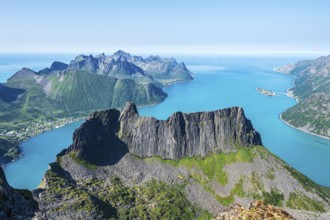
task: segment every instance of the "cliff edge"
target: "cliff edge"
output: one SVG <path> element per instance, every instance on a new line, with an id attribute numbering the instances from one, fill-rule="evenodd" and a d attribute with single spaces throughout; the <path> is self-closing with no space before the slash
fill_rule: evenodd
<path id="1" fill-rule="evenodd" d="M 245 117 L 243 109 L 239 107 L 230 108 L 209 112 L 200 112 L 187 114 L 181 112 L 177 112 L 172 115 L 166 120 L 158 120 L 152 117 L 143 117 L 139 115 L 135 104 L 128 102 L 121 113 L 116 109 L 94 112 L 90 116 L 82 126 L 74 132 L 73 143 L 67 152 L 75 152 L 77 157 L 88 162 L 96 164 L 100 163 L 100 159 L 111 161 L 116 157 L 128 152 L 143 158 L 155 156 L 159 156 L 164 159 L 173 159 L 177 160 L 186 157 L 202 156 L 203 157 L 212 153 L 218 153 L 222 152 L 227 153 L 236 151 L 238 146 L 262 145 L 259 133 L 255 131 L 250 121 Z"/>

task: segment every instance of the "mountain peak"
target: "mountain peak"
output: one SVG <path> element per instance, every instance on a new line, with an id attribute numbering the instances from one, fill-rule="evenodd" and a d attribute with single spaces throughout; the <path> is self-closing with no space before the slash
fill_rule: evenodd
<path id="1" fill-rule="evenodd" d="M 130 117 L 138 114 L 137 108 L 135 104 L 132 102 L 127 102 L 125 106 L 122 111 L 121 115 L 124 116 L 124 115 Z"/>
<path id="2" fill-rule="evenodd" d="M 129 53 L 125 52 L 122 50 L 118 50 L 118 51 L 114 53 L 114 55 L 119 56 L 127 57 L 131 57 L 131 55 Z"/>
<path id="3" fill-rule="evenodd" d="M 50 68 L 50 71 L 60 71 L 65 69 L 68 68 L 68 64 L 63 63 L 63 62 L 62 62 L 57 61 L 53 62 Z"/>

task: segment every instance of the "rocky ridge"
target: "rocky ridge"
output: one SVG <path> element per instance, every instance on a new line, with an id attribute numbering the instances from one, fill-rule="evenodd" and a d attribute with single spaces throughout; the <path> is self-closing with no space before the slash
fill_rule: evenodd
<path id="1" fill-rule="evenodd" d="M 203 112 L 187 114 L 179 112 L 175 113 L 166 120 L 160 120 L 150 117 L 139 116 L 135 103 L 127 103 L 125 107 L 121 113 L 114 109 L 103 111 L 93 113 L 81 127 L 74 132 L 73 144 L 69 147 L 69 152 L 75 152 L 78 158 L 88 162 L 96 164 L 100 161 L 102 157 L 111 156 L 111 153 L 106 154 L 106 152 L 129 152 L 142 158 L 157 156 L 166 159 L 172 159 L 176 160 L 184 157 L 205 156 L 214 153 L 224 153 L 235 152 L 238 146 L 262 145 L 259 133 L 254 130 L 250 121 L 245 116 L 242 108 L 236 107 L 210 112 Z M 108 158 L 102 158 L 106 161 Z"/>
<path id="2" fill-rule="evenodd" d="M 31 192 L 27 190 L 20 190 L 14 189 L 8 185 L 8 184 L 3 171 L 0 166 L 0 219 L 14 219 L 12 220 L 21 219 L 31 219 L 35 214 L 38 209 L 38 205 L 33 198 Z"/>

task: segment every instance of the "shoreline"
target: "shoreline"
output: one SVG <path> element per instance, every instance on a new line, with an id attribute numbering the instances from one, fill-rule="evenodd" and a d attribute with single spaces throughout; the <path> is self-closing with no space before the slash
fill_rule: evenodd
<path id="1" fill-rule="evenodd" d="M 325 136 L 311 132 L 303 128 L 296 127 L 291 124 L 288 122 L 287 122 L 283 119 L 282 118 L 282 112 L 279 116 L 279 119 L 285 124 L 290 127 L 305 133 L 307 133 L 311 135 L 316 136 L 323 139 L 328 140 L 330 140 L 330 137 Z"/>
<path id="2" fill-rule="evenodd" d="M 293 125 L 288 122 L 285 121 L 282 117 L 283 112 L 279 115 L 279 119 L 285 124 L 290 127 L 305 133 L 327 140 L 330 140 L 330 137 L 325 136 L 309 131 L 306 129 L 298 127 L 293 126 Z M 292 91 L 289 90 L 295 87 L 295 85 L 292 87 L 287 89 L 287 92 L 285 94 L 289 97 L 295 99 L 296 103 L 296 106 L 299 102 L 299 98 L 294 95 Z M 280 73 L 285 74 L 293 78 L 294 79 L 296 79 L 296 77 L 284 72 L 276 70 L 276 68 L 273 68 L 273 71 L 276 72 Z M 294 82 L 293 83 L 294 85 Z"/>
<path id="3" fill-rule="evenodd" d="M 35 133 L 34 135 L 30 136 L 26 136 L 23 138 L 19 140 L 17 140 L 17 145 L 20 151 L 20 152 L 17 156 L 17 157 L 10 161 L 1 165 L 2 169 L 3 167 L 4 169 L 7 164 L 15 162 L 23 157 L 24 157 L 24 155 L 22 149 L 21 144 L 26 141 L 37 136 L 48 132 L 62 127 L 76 122 L 84 119 L 84 117 L 77 117 L 63 123 L 55 124 L 51 127 L 47 127 L 46 129 L 42 129 Z M 55 122 L 59 122 L 57 121 L 52 121 Z M 5 135 L 4 137 L 6 137 Z M 16 140 L 15 141 L 16 143 Z"/>

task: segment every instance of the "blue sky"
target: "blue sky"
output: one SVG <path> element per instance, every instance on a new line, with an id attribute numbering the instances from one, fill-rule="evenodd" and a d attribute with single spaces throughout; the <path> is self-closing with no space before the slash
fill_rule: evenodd
<path id="1" fill-rule="evenodd" d="M 120 49 L 132 52 L 151 53 L 159 52 L 170 53 L 234 53 L 267 52 L 285 53 L 292 52 L 330 52 L 330 1 L 326 0 L 208 0 L 199 1 L 175 0 L 158 1 L 144 0 L 127 1 L 97 0 L 91 1 L 59 0 L 55 1 L 35 0 L 0 1 L 0 52 L 72 52 L 76 53 L 99 52 L 104 52 L 108 53 Z"/>

